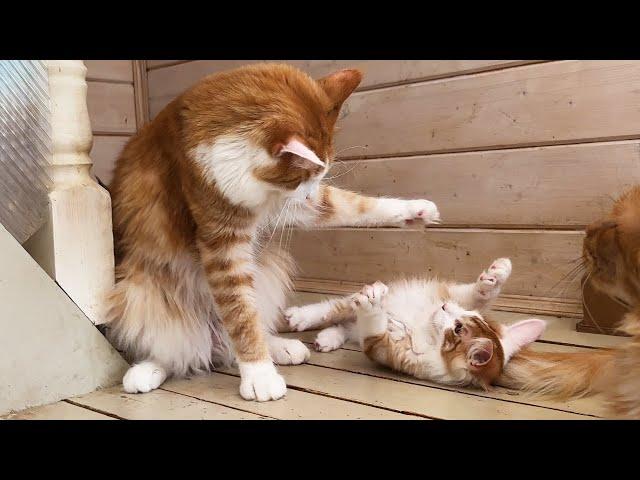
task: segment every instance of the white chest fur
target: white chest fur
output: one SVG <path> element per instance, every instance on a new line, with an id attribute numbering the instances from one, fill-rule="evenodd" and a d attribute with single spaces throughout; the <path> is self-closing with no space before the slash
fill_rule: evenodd
<path id="1" fill-rule="evenodd" d="M 213 143 L 201 144 L 191 151 L 192 158 L 201 169 L 206 179 L 216 184 L 217 187 L 231 203 L 248 208 L 257 208 L 269 203 L 272 197 L 277 194 L 271 186 L 255 177 L 253 173 L 254 169 L 273 161 L 264 149 L 253 144 L 242 137 L 236 136 L 224 136 L 219 138 Z"/>

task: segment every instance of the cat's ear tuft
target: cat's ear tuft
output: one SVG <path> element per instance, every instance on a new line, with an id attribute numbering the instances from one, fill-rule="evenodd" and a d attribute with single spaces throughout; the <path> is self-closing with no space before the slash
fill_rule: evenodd
<path id="1" fill-rule="evenodd" d="M 522 348 L 540 338 L 546 327 L 546 321 L 538 319 L 528 319 L 516 323 L 504 328 L 501 340 L 505 356 L 505 363 L 516 353 Z"/>
<path id="2" fill-rule="evenodd" d="M 339 109 L 343 103 L 362 81 L 363 75 L 359 70 L 353 69 L 348 69 L 339 71 L 317 80 L 319 84 L 333 103 L 335 109 Z"/>
<path id="3" fill-rule="evenodd" d="M 478 338 L 471 343 L 467 353 L 467 359 L 471 368 L 479 368 L 489 363 L 493 355 L 493 343 L 490 339 L 484 338 Z"/>

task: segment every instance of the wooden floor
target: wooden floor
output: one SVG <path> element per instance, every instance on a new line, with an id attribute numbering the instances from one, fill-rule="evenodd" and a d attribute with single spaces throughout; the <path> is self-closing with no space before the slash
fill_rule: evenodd
<path id="1" fill-rule="evenodd" d="M 354 343 L 329 354 L 312 351 L 310 362 L 301 366 L 279 367 L 289 386 L 286 398 L 280 401 L 263 403 L 243 401 L 238 393 L 239 379 L 237 370 L 220 371 L 207 376 L 167 381 L 160 389 L 146 394 L 134 395 L 124 393 L 121 386 L 98 391 L 49 405 L 11 414 L 4 419 L 305 419 L 393 419 L 416 420 L 441 419 L 595 419 L 603 414 L 602 398 L 594 397 L 564 402 L 540 401 L 500 387 L 488 392 L 437 385 L 395 373 L 374 364 L 360 352 Z M 626 342 L 624 338 L 575 332 L 575 319 L 548 317 L 537 317 L 550 322 L 544 336 L 534 347 L 542 350 L 571 351 L 614 346 Z M 531 316 L 505 312 L 494 312 L 493 319 L 508 322 Z M 301 304 L 316 301 L 324 296 L 301 292 L 294 303 Z M 285 334 L 311 344 L 317 332 L 305 332 L 301 334 Z"/>

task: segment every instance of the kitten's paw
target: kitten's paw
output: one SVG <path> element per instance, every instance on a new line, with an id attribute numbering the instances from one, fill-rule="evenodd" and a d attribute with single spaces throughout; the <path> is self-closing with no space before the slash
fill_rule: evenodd
<path id="1" fill-rule="evenodd" d="M 512 271 L 512 264 L 509 258 L 499 258 L 493 262 L 489 269 L 480 276 L 482 281 L 482 277 L 484 277 L 484 280 L 490 283 L 503 284 L 509 277 Z"/>
<path id="2" fill-rule="evenodd" d="M 478 277 L 478 292 L 485 298 L 498 295 L 500 289 L 509 277 L 512 271 L 512 266 L 511 261 L 507 258 L 502 258 L 495 260 L 489 268 Z"/>
<path id="3" fill-rule="evenodd" d="M 288 339 L 274 336 L 269 339 L 269 345 L 270 353 L 275 363 L 281 365 L 296 365 L 306 362 L 310 357 L 310 351 L 300 340 L 294 339 Z"/>
<path id="4" fill-rule="evenodd" d="M 166 371 L 158 365 L 150 361 L 146 361 L 132 366 L 126 373 L 123 378 L 123 387 L 126 393 L 146 393 L 159 387 L 165 380 L 167 376 Z"/>
<path id="5" fill-rule="evenodd" d="M 320 352 L 329 352 L 340 348 L 344 343 L 345 339 L 342 331 L 336 327 L 331 327 L 319 332 L 314 342 L 314 349 Z"/>
<path id="6" fill-rule="evenodd" d="M 355 295 L 352 301 L 352 306 L 357 309 L 371 310 L 375 308 L 379 308 L 383 297 L 388 293 L 388 288 L 383 282 L 378 281 L 371 285 L 365 285 L 361 291 L 361 292 Z"/>
<path id="7" fill-rule="evenodd" d="M 426 225 L 440 222 L 440 215 L 437 206 L 433 202 L 426 200 L 408 200 L 406 203 L 406 210 L 405 217 L 403 218 L 405 225 L 413 225 L 422 223 Z"/>
<path id="8" fill-rule="evenodd" d="M 282 398 L 286 393 L 286 384 L 283 377 L 279 375 L 275 367 L 271 361 L 259 361 L 257 362 L 238 362 L 241 378 L 241 382 L 239 391 L 241 396 L 246 400 L 268 401 Z"/>
<path id="9" fill-rule="evenodd" d="M 313 304 L 301 307 L 291 307 L 284 311 L 284 318 L 291 331 L 305 331 L 313 328 L 321 323 L 322 323 L 324 314 L 326 313 L 323 309 L 317 308 Z"/>

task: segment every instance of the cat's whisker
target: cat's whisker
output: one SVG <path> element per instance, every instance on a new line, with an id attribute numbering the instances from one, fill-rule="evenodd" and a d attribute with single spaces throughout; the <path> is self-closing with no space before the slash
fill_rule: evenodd
<path id="1" fill-rule="evenodd" d="M 292 199 L 286 199 L 284 203 L 282 209 L 281 209 L 276 222 L 275 226 L 274 226 L 269 239 L 265 244 L 266 246 L 270 243 L 274 236 L 278 226 L 281 218 L 285 210 L 285 209 L 291 200 Z"/>
<path id="2" fill-rule="evenodd" d="M 591 276 L 591 271 L 587 276 L 582 284 L 581 293 L 581 301 L 584 308 L 594 324 L 595 324 L 601 334 L 605 334 L 604 330 L 602 329 L 598 323 L 595 318 L 591 313 L 585 301 L 585 297 L 584 294 L 586 286 L 588 281 Z"/>
<path id="3" fill-rule="evenodd" d="M 293 237 L 293 232 L 295 225 L 294 221 L 297 216 L 299 205 L 300 204 L 294 204 L 294 209 L 292 217 L 292 221 L 290 229 L 290 236 L 285 247 L 285 248 L 288 252 L 290 245 L 291 241 Z"/>
<path id="4" fill-rule="evenodd" d="M 282 249 L 282 241 L 286 230 L 286 226 L 288 219 L 289 211 L 291 204 L 291 202 L 287 202 L 286 207 L 285 220 L 283 224 L 283 227 L 281 231 L 279 243 L 279 249 Z"/>
<path id="5" fill-rule="evenodd" d="M 565 263 L 571 264 L 575 264 L 576 262 L 580 262 L 580 261 L 584 262 L 584 258 L 583 255 L 581 255 L 576 258 L 571 260 L 569 260 Z"/>
<path id="6" fill-rule="evenodd" d="M 355 163 L 353 164 L 355 165 L 345 172 L 339 173 L 341 174 L 334 175 L 330 177 L 326 177 L 322 180 L 326 181 L 330 181 L 343 176 L 349 173 L 359 166 L 360 161 L 350 161 L 350 163 Z M 343 163 L 345 162 L 341 162 L 339 163 Z"/>
<path id="7" fill-rule="evenodd" d="M 558 298 L 569 290 L 572 286 L 575 279 L 579 276 L 584 273 L 585 267 L 584 263 L 579 263 L 573 267 L 567 272 L 554 284 L 547 290 L 543 296 L 547 296 L 553 298 Z M 552 295 L 553 291 L 561 284 L 564 284 L 564 286 L 556 295 Z"/>
<path id="8" fill-rule="evenodd" d="M 352 146 L 344 148 L 335 153 L 335 155 L 336 157 L 343 153 L 343 152 L 356 148 L 368 149 L 368 146 L 358 145 L 354 145 L 356 146 Z"/>

